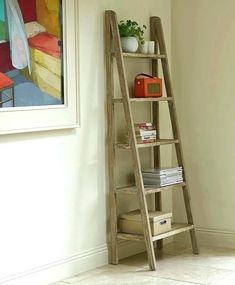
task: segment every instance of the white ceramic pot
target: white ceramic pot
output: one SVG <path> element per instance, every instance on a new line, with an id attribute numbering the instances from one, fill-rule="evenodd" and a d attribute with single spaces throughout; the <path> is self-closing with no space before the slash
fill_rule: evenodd
<path id="1" fill-rule="evenodd" d="M 149 41 L 148 44 L 148 53 L 150 54 L 154 54 L 155 52 L 155 42 L 153 41 Z"/>
<path id="2" fill-rule="evenodd" d="M 146 40 L 145 43 L 140 45 L 140 53 L 145 54 L 149 53 L 148 52 L 148 43 Z"/>
<path id="3" fill-rule="evenodd" d="M 121 43 L 123 52 L 131 53 L 135 53 L 137 51 L 138 47 L 138 42 L 136 38 L 134 37 L 121 37 Z"/>

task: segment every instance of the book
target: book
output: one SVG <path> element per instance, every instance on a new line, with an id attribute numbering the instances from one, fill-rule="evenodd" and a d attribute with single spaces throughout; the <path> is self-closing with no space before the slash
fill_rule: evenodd
<path id="1" fill-rule="evenodd" d="M 143 175 L 142 173 L 143 178 L 146 179 L 150 179 L 158 181 L 168 181 L 178 179 L 182 179 L 183 175 L 182 177 L 182 174 L 180 174 L 168 176 L 160 177 L 162 176 L 153 176 Z"/>
<path id="2" fill-rule="evenodd" d="M 156 127 L 155 127 L 154 123 L 148 122 L 142 122 L 140 123 L 136 123 L 134 124 L 136 139 L 137 139 L 137 143 L 151 143 L 156 141 L 157 135 Z"/>
<path id="3" fill-rule="evenodd" d="M 144 143 L 153 143 L 157 140 L 155 139 L 137 139 L 137 143 L 139 144 Z"/>
<path id="4" fill-rule="evenodd" d="M 136 139 L 138 144 L 147 143 L 153 143 L 156 141 L 157 137 L 157 132 L 154 123 L 148 122 L 143 122 L 139 123 L 135 123 L 134 126 Z M 126 135 L 126 141 L 129 143 L 130 140 L 128 135 Z"/>
<path id="5" fill-rule="evenodd" d="M 134 123 L 134 128 L 136 131 L 143 130 L 147 131 L 156 130 L 155 124 L 153 123 L 143 122 L 145 123 Z"/>
<path id="6" fill-rule="evenodd" d="M 182 177 L 183 172 L 179 172 L 177 173 L 173 173 L 166 175 L 168 174 L 160 174 L 146 173 L 142 173 L 143 177 L 150 178 L 155 178 L 164 179 L 172 177 L 178 177 L 176 176 Z"/>
<path id="7" fill-rule="evenodd" d="M 143 174 L 156 175 L 173 175 L 178 173 L 182 173 L 183 172 L 183 168 L 180 166 L 178 167 L 168 168 L 164 167 L 166 168 L 152 168 L 146 169 L 142 171 Z"/>
<path id="8" fill-rule="evenodd" d="M 160 186 L 165 186 L 180 183 L 184 182 L 183 181 L 183 168 L 179 166 L 178 167 L 166 168 L 152 168 L 144 170 L 142 172 L 143 179 L 144 185 L 152 185 L 162 187 Z"/>
<path id="9" fill-rule="evenodd" d="M 182 183 L 184 181 L 182 180 L 177 180 L 177 181 L 165 183 L 155 182 L 150 181 L 152 182 L 144 182 L 144 185 L 147 187 L 161 187 L 173 185 Z"/>
<path id="10" fill-rule="evenodd" d="M 136 130 L 135 133 L 136 135 L 145 136 L 149 135 L 156 136 L 157 133 L 156 130 L 145 130 L 139 129 L 141 130 Z"/>
<path id="11" fill-rule="evenodd" d="M 154 135 L 148 134 L 150 135 L 146 134 L 148 135 L 142 135 L 144 136 L 138 135 L 135 137 L 138 139 L 143 139 L 141 140 L 148 139 L 156 139 L 156 135 Z"/>

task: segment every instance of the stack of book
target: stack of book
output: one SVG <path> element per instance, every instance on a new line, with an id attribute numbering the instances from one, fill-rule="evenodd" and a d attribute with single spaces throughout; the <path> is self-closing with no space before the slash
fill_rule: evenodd
<path id="1" fill-rule="evenodd" d="M 157 168 L 144 170 L 142 171 L 143 181 L 145 186 L 154 186 L 161 187 L 184 182 L 183 181 L 183 168 L 181 167 L 176 167 L 172 168 Z"/>
<path id="2" fill-rule="evenodd" d="M 137 141 L 137 143 L 146 143 L 155 142 L 156 140 L 157 133 L 156 132 L 156 128 L 154 124 L 152 123 L 145 122 L 143 123 L 136 123 L 134 124 L 136 137 Z"/>

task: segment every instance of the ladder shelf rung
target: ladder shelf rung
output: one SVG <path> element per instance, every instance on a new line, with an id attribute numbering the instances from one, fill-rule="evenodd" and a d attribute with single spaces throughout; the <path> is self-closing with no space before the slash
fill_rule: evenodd
<path id="1" fill-rule="evenodd" d="M 166 55 L 162 54 L 149 54 L 133 53 L 122 53 L 123 55 L 123 57 L 128 58 L 133 58 L 137 59 L 135 58 L 146 59 L 165 59 L 166 57 Z"/>
<path id="2" fill-rule="evenodd" d="M 162 145 L 177 144 L 179 143 L 179 140 L 177 139 L 159 139 L 154 142 L 150 143 L 145 143 L 137 144 L 137 148 L 144 148 L 158 146 Z M 117 143 L 116 146 L 117 148 L 122 149 L 130 149 L 130 144 L 126 143 Z"/>
<path id="3" fill-rule="evenodd" d="M 181 233 L 188 231 L 194 228 L 194 225 L 192 225 L 184 223 L 173 223 L 170 231 L 160 234 L 156 236 L 152 236 L 152 241 L 156 241 L 165 238 Z M 118 233 L 117 236 L 118 239 L 127 240 L 138 241 L 142 241 L 144 240 L 144 236 L 142 235 L 133 234 L 123 233 Z"/>
<path id="4" fill-rule="evenodd" d="M 161 240 L 161 239 L 176 235 L 177 234 L 187 231 L 188 231 L 194 228 L 194 225 L 192 225 L 184 223 L 173 223 L 172 225 L 172 229 L 169 231 L 156 236 L 154 236 L 152 237 L 152 241 L 154 241 Z"/>
<path id="5" fill-rule="evenodd" d="M 121 233 L 117 233 L 117 238 L 123 240 L 139 241 L 143 241 L 144 240 L 144 236 L 142 235 L 133 234 L 123 233 L 119 232 Z"/>
<path id="6" fill-rule="evenodd" d="M 144 190 L 145 195 L 148 195 L 164 191 L 175 189 L 178 187 L 182 187 L 186 186 L 186 183 L 184 182 L 180 183 L 178 183 L 166 186 L 159 187 L 153 188 L 155 187 L 145 187 L 145 192 Z M 132 186 L 120 187 L 118 187 L 116 188 L 115 193 L 117 194 L 121 193 L 131 195 L 135 195 L 137 194 L 137 190 L 135 185 Z"/>
<path id="7" fill-rule="evenodd" d="M 152 147 L 162 145 L 174 144 L 178 144 L 179 142 L 179 140 L 177 139 L 158 139 L 160 140 L 156 140 L 156 142 L 150 143 L 146 143 L 138 144 L 137 147 L 139 148 Z"/>
<path id="8" fill-rule="evenodd" d="M 151 102 L 168 102 L 173 101 L 173 97 L 169 97 L 163 96 L 165 97 L 157 97 L 153 98 L 155 97 L 141 98 L 130 98 L 129 101 L 132 102 L 138 103 Z M 123 99 L 121 98 L 113 98 L 113 103 L 122 103 L 123 101 Z"/>

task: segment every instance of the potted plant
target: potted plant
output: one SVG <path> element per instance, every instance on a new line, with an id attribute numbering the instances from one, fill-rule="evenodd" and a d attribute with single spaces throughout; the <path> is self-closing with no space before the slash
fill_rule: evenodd
<path id="1" fill-rule="evenodd" d="M 120 20 L 120 24 L 118 26 L 121 39 L 122 48 L 124 52 L 136 52 L 140 43 L 140 45 L 144 44 L 145 40 L 144 39 L 144 31 L 146 28 L 146 26 L 144 24 L 141 28 L 137 22 L 129 20 L 125 21 L 127 22 L 121 21 Z"/>

